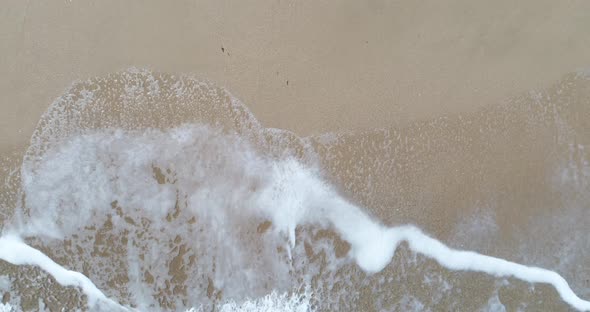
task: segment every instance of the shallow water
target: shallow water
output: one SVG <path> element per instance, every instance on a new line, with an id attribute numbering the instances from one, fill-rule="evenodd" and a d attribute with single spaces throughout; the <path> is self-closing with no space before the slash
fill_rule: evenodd
<path id="1" fill-rule="evenodd" d="M 587 307 L 589 303 L 575 300 L 554 273 L 531 270 L 474 254 L 455 253 L 436 244 L 432 236 L 454 249 L 463 249 L 553 271 L 561 275 L 580 298 L 590 299 L 590 248 L 588 240 L 589 209 L 590 81 L 584 73 L 571 73 L 551 87 L 469 113 L 447 115 L 402 125 L 363 131 L 346 131 L 301 137 L 289 131 L 264 127 L 241 101 L 221 87 L 189 76 L 132 69 L 73 84 L 43 115 L 24 154 L 16 152 L 3 160 L 2 233 L 16 233 L 29 244 L 63 267 L 84 274 L 99 292 L 62 287 L 79 281 L 78 277 L 66 278 L 35 260 L 18 258 L 8 262 L 37 264 L 53 275 L 59 283 L 37 268 L 2 263 L 1 289 L 4 293 L 3 303 L 29 310 L 40 308 L 83 307 L 92 309 L 187 310 L 251 311 L 256 309 L 306 311 L 356 310 L 371 311 L 446 310 L 474 311 L 565 310 Z M 418 225 L 429 236 L 406 224 Z M 538 280 L 556 284 L 529 283 Z"/>

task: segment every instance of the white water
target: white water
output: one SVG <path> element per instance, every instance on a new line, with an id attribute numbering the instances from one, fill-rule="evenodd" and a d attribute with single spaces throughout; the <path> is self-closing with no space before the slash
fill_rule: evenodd
<path id="1" fill-rule="evenodd" d="M 191 213 L 208 221 L 209 229 L 219 240 L 204 246 L 207 252 L 215 253 L 215 244 L 223 244 L 225 249 L 219 256 L 227 258 L 229 270 L 254 270 L 252 275 L 245 271 L 233 281 L 231 272 L 218 269 L 216 282 L 222 283 L 226 278 L 227 294 L 239 293 L 237 279 L 247 279 L 246 286 L 261 283 L 256 269 L 239 266 L 253 255 L 239 236 L 243 219 L 269 219 L 272 223 L 274 243 L 281 244 L 283 236 L 289 242 L 286 247 L 290 251 L 296 244 L 296 228 L 307 224 L 334 229 L 351 247 L 349 255 L 361 269 L 369 273 L 379 272 L 389 264 L 399 244 L 405 240 L 412 250 L 432 258 L 447 269 L 481 272 L 500 277 L 510 276 L 532 283 L 546 283 L 553 286 L 564 301 L 580 311 L 590 310 L 590 303 L 576 296 L 564 279 L 557 273 L 467 251 L 454 250 L 410 225 L 388 228 L 342 197 L 329 185 L 319 177 L 317 168 L 310 168 L 291 158 L 281 159 L 267 158 L 237 136 L 227 135 L 203 125 L 189 125 L 166 131 L 153 130 L 139 131 L 103 130 L 72 138 L 55 146 L 38 162 L 25 164 L 22 174 L 29 218 L 17 213 L 12 227 L 4 229 L 25 237 L 39 236 L 62 239 L 78 232 L 84 225 L 101 224 L 115 199 L 130 217 L 148 215 L 154 227 L 164 235 L 178 235 L 184 229 L 168 225 L 164 221 L 179 192 L 187 195 L 187 206 Z M 0 258 L 16 265 L 35 265 L 52 275 L 62 286 L 79 286 L 89 298 L 89 303 L 112 302 L 84 275 L 66 269 L 15 237 L 5 234 L 0 240 Z M 278 299 L 275 294 L 263 305 L 227 305 L 227 311 L 253 311 L 264 306 L 270 311 L 279 310 L 271 303 L 291 298 Z M 160 184 L 153 179 L 153 166 L 171 169 L 165 175 L 170 183 Z M 275 263 L 275 267 L 261 267 L 280 276 L 283 269 L 268 253 L 259 257 Z M 125 226 L 122 218 L 113 218 L 115 226 Z M 299 304 L 292 311 L 300 311 L 309 306 Z"/>
<path id="2" fill-rule="evenodd" d="M 218 312 L 304 312 L 311 311 L 310 298 L 311 294 L 306 292 L 304 295 L 297 295 L 279 294 L 273 292 L 259 299 L 250 299 L 240 304 L 232 301 L 225 303 L 219 308 Z M 201 312 L 204 310 L 201 307 L 197 308 L 191 308 L 185 312 Z"/>
<path id="3" fill-rule="evenodd" d="M 4 304 L 0 303 L 0 312 L 13 312 L 14 310 L 12 306 L 8 304 Z"/>
<path id="4" fill-rule="evenodd" d="M 99 302 L 103 304 L 112 305 L 116 307 L 121 307 L 119 304 L 106 297 L 87 277 L 80 273 L 68 270 L 53 261 L 40 251 L 27 245 L 15 236 L 8 234 L 0 237 L 0 259 L 15 265 L 32 265 L 40 268 L 54 277 L 58 283 L 64 286 L 68 286 L 79 287 L 88 297 L 88 303 L 91 308 L 96 306 Z"/>

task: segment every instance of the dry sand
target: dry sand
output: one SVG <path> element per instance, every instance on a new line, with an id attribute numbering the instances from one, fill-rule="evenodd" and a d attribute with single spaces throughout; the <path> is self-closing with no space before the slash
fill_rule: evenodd
<path id="1" fill-rule="evenodd" d="M 382 127 L 459 111 L 473 110 L 484 105 L 496 103 L 516 94 L 547 85 L 563 75 L 590 65 L 590 4 L 586 1 L 449 1 L 226 1 L 33 1 L 5 0 L 0 11 L 0 91 L 3 96 L 0 105 L 0 147 L 6 148 L 28 139 L 42 112 L 72 81 L 109 73 L 133 66 L 174 73 L 192 73 L 224 86 L 247 104 L 265 125 L 293 130 L 302 135 L 333 130 Z"/>

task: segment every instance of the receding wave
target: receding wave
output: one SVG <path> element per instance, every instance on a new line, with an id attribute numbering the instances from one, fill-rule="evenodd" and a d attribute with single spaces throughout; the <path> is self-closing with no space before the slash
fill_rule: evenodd
<path id="1" fill-rule="evenodd" d="M 583 74 L 571 74 L 552 89 L 534 93 L 473 114 L 418 121 L 406 127 L 320 135 L 302 138 L 288 131 L 265 128 L 242 103 L 224 89 L 192 77 L 130 70 L 73 84 L 43 115 L 18 170 L 7 174 L 4 193 L 0 255 L 7 273 L 0 277 L 0 291 L 6 292 L 0 310 L 14 307 L 87 308 L 93 310 L 288 311 L 362 310 L 366 311 L 530 309 L 538 308 L 590 310 L 590 287 L 585 262 L 590 255 L 588 241 L 571 233 L 587 233 L 590 167 L 588 163 L 590 83 Z M 48 273 L 53 280 L 28 281 Z M 41 291 L 29 293 L 32 285 Z"/>

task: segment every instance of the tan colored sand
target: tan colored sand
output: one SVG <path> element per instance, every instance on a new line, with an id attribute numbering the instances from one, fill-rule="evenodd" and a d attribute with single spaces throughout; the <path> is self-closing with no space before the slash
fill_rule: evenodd
<path id="1" fill-rule="evenodd" d="M 449 2 L 431 1 L 192 1 L 36 1 L 4 0 L 0 10 L 0 95 L 0 147 L 6 148 L 28 139 L 41 113 L 74 80 L 100 75 L 134 66 L 162 71 L 193 73 L 224 85 L 247 104 L 266 125 L 290 129 L 304 135 L 330 130 L 383 126 L 460 110 L 470 110 L 485 104 L 497 102 L 513 94 L 548 84 L 564 74 L 590 64 L 590 37 L 585 35 L 590 23 L 590 3 L 586 1 L 474 1 L 462 0 Z"/>
<path id="2" fill-rule="evenodd" d="M 174 73 L 190 73 L 217 82 L 245 102 L 265 125 L 293 130 L 303 135 L 346 129 L 396 128 L 388 133 L 400 134 L 399 151 L 362 149 L 362 143 L 379 145 L 389 138 L 379 132 L 352 135 L 333 148 L 344 156 L 324 161 L 338 183 L 354 199 L 389 224 L 415 222 L 442 239 L 452 238 L 455 225 L 477 212 L 477 201 L 500 194 L 492 208 L 504 240 L 513 242 L 520 224 L 526 224 L 532 216 L 559 206 L 560 197 L 551 192 L 543 171 L 557 156 L 547 155 L 547 146 L 554 146 L 540 124 L 526 127 L 527 111 L 518 111 L 511 117 L 501 108 L 466 116 L 471 125 L 452 117 L 445 126 L 437 125 L 426 132 L 416 120 L 478 109 L 559 81 L 563 75 L 590 65 L 590 2 L 541 0 L 509 1 L 388 1 L 382 0 L 311 1 L 289 0 L 253 1 L 126 1 L 104 0 L 42 1 L 4 0 L 0 11 L 0 156 L 15 147 L 24 147 L 43 111 L 72 81 L 111 73 L 133 66 Z M 499 125 L 504 132 L 498 136 L 479 134 L 480 125 Z M 573 91 L 576 105 L 583 108 L 587 84 Z M 355 167 L 359 172 L 376 174 L 370 192 L 364 189 L 366 176 L 356 175 Z M 397 162 L 387 167 L 380 160 L 394 155 Z M 510 256 L 507 251 L 484 247 L 498 255 Z M 169 269 L 173 273 L 184 263 L 177 261 Z M 187 277 L 176 273 L 175 278 L 181 282 Z M 210 284 L 210 295 L 220 295 Z M 406 142 L 413 137 L 414 151 Z M 540 135 L 523 135 L 525 129 Z M 430 142 L 443 142 L 431 147 Z"/>

